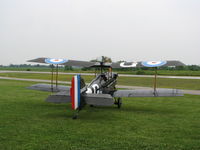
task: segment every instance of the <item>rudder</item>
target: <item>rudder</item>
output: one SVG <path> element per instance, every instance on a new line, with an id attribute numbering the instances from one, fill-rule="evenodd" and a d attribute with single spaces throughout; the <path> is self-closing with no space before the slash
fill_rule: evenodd
<path id="1" fill-rule="evenodd" d="M 74 110 L 78 110 L 76 109 L 80 108 L 81 100 L 81 79 L 80 75 L 76 75 L 72 78 L 71 85 L 70 94 L 71 98 L 72 108 Z"/>

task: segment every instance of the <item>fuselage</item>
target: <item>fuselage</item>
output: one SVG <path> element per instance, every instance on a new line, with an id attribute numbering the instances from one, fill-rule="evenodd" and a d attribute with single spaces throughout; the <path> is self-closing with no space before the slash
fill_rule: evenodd
<path id="1" fill-rule="evenodd" d="M 117 82 L 117 77 L 119 76 L 115 73 L 102 73 L 98 75 L 91 81 L 92 82 L 88 84 L 86 92 L 87 94 L 94 93 L 112 94 L 115 90 L 115 86 Z"/>

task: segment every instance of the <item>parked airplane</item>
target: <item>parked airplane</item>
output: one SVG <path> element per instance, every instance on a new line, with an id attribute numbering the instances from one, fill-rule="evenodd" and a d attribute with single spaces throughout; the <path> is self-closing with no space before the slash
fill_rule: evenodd
<path id="1" fill-rule="evenodd" d="M 46 100 L 47 102 L 58 103 L 64 103 L 71 102 L 73 110 L 77 110 L 72 119 L 76 119 L 80 110 L 87 104 L 91 106 L 110 106 L 114 104 L 119 108 L 121 107 L 122 103 L 122 97 L 164 97 L 179 96 L 183 96 L 183 94 L 180 90 L 174 89 L 156 89 L 156 83 L 157 67 L 174 66 L 184 66 L 183 62 L 177 61 L 152 61 L 130 62 L 110 63 L 106 63 L 102 61 L 93 62 L 72 60 L 65 59 L 45 58 L 39 58 L 31 60 L 27 62 L 45 63 L 55 65 L 58 67 L 58 65 L 72 66 L 87 67 L 92 67 L 100 70 L 100 73 L 95 75 L 97 76 L 87 85 L 85 83 L 83 79 L 80 74 L 73 76 L 71 83 L 71 87 L 69 86 L 57 85 L 58 68 L 56 71 L 56 84 L 53 84 L 53 68 L 52 71 L 52 80 L 51 84 L 38 84 L 32 85 L 29 89 L 39 90 L 44 91 L 51 91 L 55 94 L 51 94 Z M 155 68 L 155 80 L 153 89 L 146 89 L 124 90 L 118 90 L 116 87 L 117 82 L 118 74 L 112 72 L 112 68 L 133 68 L 135 67 L 151 67 Z"/>

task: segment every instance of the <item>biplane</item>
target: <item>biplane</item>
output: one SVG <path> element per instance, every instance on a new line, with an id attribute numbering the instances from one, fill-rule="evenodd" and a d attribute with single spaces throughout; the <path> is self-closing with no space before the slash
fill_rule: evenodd
<path id="1" fill-rule="evenodd" d="M 177 61 L 151 61 L 129 62 L 125 62 L 107 63 L 102 60 L 96 61 L 97 62 L 81 61 L 64 59 L 46 58 L 38 58 L 36 59 L 30 60 L 27 62 L 43 63 L 50 64 L 55 67 L 52 67 L 52 76 L 51 84 L 37 84 L 27 87 L 30 89 L 44 91 L 50 91 L 53 93 L 47 97 L 46 101 L 54 103 L 64 103 L 71 102 L 72 108 L 74 110 L 76 110 L 74 116 L 71 118 L 76 119 L 80 110 L 83 109 L 86 104 L 92 106 L 110 106 L 115 104 L 119 109 L 122 104 L 122 97 L 164 97 L 183 96 L 182 91 L 175 89 L 159 89 L 156 87 L 157 69 L 158 67 L 179 66 L 184 66 L 183 62 Z M 155 72 L 154 85 L 152 89 L 139 89 L 129 90 L 123 89 L 125 90 L 117 89 L 116 87 L 118 76 L 119 75 L 111 70 L 114 68 L 134 68 L 137 67 L 148 67 L 155 68 Z M 82 74 L 78 74 L 73 77 L 71 81 L 71 86 L 58 85 L 58 65 L 73 66 L 95 68 L 95 77 L 87 86 L 81 75 Z M 53 76 L 56 76 L 56 82 L 53 82 L 54 78 Z"/>

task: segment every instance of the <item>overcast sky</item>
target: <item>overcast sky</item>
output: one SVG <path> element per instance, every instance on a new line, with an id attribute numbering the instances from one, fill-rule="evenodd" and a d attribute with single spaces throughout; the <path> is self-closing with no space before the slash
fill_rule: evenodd
<path id="1" fill-rule="evenodd" d="M 0 63 L 1 65 L 26 63 L 27 60 L 39 57 L 65 58 L 69 59 L 86 60 L 90 60 L 102 55 L 111 57 L 113 61 L 122 60 L 130 61 L 153 60 L 180 60 L 187 64 L 200 64 L 200 0 L 0 0 Z"/>

